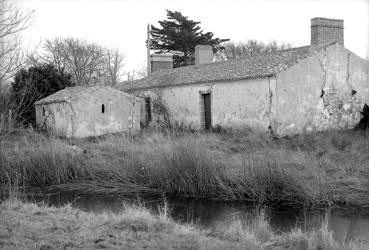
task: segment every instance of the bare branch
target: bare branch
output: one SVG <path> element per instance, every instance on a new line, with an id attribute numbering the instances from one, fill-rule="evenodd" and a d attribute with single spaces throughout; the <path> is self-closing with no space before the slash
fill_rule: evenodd
<path id="1" fill-rule="evenodd" d="M 1 84 L 8 79 L 14 76 L 15 72 L 19 69 L 24 61 L 25 56 L 21 49 L 21 42 L 20 33 L 30 25 L 33 12 L 24 12 L 13 2 L 9 0 L 0 0 L 0 84 Z"/>
<path id="2" fill-rule="evenodd" d="M 123 66 L 124 56 L 120 53 L 118 49 L 114 49 L 116 50 L 106 50 L 105 56 L 104 67 L 104 72 L 106 83 L 106 84 L 114 86 L 115 85 L 121 80 L 120 77 L 121 70 Z"/>

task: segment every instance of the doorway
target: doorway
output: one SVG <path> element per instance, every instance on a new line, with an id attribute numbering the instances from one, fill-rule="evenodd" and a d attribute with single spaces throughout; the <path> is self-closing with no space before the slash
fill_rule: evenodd
<path id="1" fill-rule="evenodd" d="M 146 121 L 145 122 L 147 126 L 152 120 L 152 116 L 151 103 L 151 99 L 150 97 L 146 97 L 145 100 L 145 112 L 146 118 L 145 116 Z"/>
<path id="2" fill-rule="evenodd" d="M 207 94 L 202 94 L 203 99 L 204 115 L 204 126 L 206 130 L 210 129 L 211 127 L 211 97 L 210 93 L 205 93 Z"/>

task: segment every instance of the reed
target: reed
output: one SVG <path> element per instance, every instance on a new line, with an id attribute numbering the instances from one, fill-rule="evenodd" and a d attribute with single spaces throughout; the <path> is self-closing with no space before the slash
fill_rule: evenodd
<path id="1" fill-rule="evenodd" d="M 369 205 L 369 153 L 368 133 L 364 131 L 330 131 L 316 134 L 302 135 L 291 138 L 274 139 L 266 134 L 245 130 L 233 131 L 219 134 L 194 132 L 188 133 L 157 132 L 145 131 L 137 135 L 127 135 L 117 134 L 94 138 L 69 140 L 41 134 L 31 129 L 2 136 L 0 142 L 0 185 L 43 186 L 72 190 L 81 190 L 92 193 L 155 193 L 212 199 L 250 201 L 278 208 L 285 207 L 318 207 L 339 204 L 347 204 L 365 206 Z"/>

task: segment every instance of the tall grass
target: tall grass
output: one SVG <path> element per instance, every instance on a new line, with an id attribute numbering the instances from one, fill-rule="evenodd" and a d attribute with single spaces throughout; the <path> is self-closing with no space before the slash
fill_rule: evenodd
<path id="1" fill-rule="evenodd" d="M 143 132 L 136 136 L 113 135 L 97 138 L 66 140 L 53 137 L 47 137 L 29 129 L 17 135 L 2 136 L 0 143 L 0 184 L 7 185 L 57 186 L 69 190 L 75 189 L 90 192 L 118 193 L 123 192 L 151 192 L 210 199 L 251 201 L 276 207 L 314 207 L 345 203 L 365 206 L 369 204 L 369 155 L 368 133 L 360 131 L 331 131 L 276 140 L 265 134 L 246 130 L 220 134 L 204 133 L 174 133 Z"/>
<path id="2" fill-rule="evenodd" d="M 29 249 L 31 245 L 38 249 L 68 248 L 79 249 L 142 249 L 146 248 L 153 249 L 238 249 L 261 250 L 283 249 L 314 250 L 360 250 L 368 249 L 368 243 L 356 241 L 344 242 L 335 240 L 332 233 L 328 228 L 328 223 L 324 221 L 320 229 L 308 232 L 303 231 L 298 228 L 290 232 L 282 234 L 275 234 L 271 229 L 267 216 L 262 212 L 245 224 L 237 221 L 229 226 L 225 226 L 216 230 L 201 230 L 193 226 L 178 224 L 163 214 L 154 216 L 141 207 L 126 207 L 120 214 L 89 213 L 67 206 L 58 208 L 22 202 L 15 200 L 8 200 L 0 204 L 0 232 L 2 232 L 2 246 L 6 249 Z"/>
<path id="3" fill-rule="evenodd" d="M 12 134 L 1 137 L 0 148 L 0 179 L 1 184 L 12 187 L 17 186 L 40 186 L 61 184 L 77 180 L 79 178 L 88 179 L 88 172 L 84 171 L 82 158 L 75 153 L 72 148 L 68 147 L 65 143 L 55 139 L 46 137 L 39 134 L 32 129 L 28 129 L 24 135 L 16 136 L 16 141 L 12 141 L 14 136 Z"/>

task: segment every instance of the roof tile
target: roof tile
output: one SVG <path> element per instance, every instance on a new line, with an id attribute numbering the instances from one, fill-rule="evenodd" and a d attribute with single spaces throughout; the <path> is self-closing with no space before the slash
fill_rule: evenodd
<path id="1" fill-rule="evenodd" d="M 143 89 L 153 87 L 160 87 L 187 84 L 213 82 L 219 81 L 247 79 L 269 77 L 273 76 L 283 71 L 307 57 L 313 53 L 309 46 L 295 48 L 264 54 L 260 54 L 242 58 L 220 62 L 200 65 L 194 65 L 167 70 L 163 70 L 155 72 L 144 78 L 139 80 L 129 81 L 123 82 L 118 85 L 118 88 L 125 91 L 139 89 Z"/>

